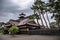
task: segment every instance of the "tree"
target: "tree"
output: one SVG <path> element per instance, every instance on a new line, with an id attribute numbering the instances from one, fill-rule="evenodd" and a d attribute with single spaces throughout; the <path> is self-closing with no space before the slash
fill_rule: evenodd
<path id="1" fill-rule="evenodd" d="M 0 33 L 4 34 L 3 33 L 3 30 L 4 29 L 0 28 Z"/>
<path id="2" fill-rule="evenodd" d="M 4 22 L 0 22 L 0 26 L 4 25 L 5 23 Z"/>
<path id="3" fill-rule="evenodd" d="M 49 12 L 53 13 L 52 18 L 56 18 L 55 19 L 58 25 L 59 28 L 60 24 L 60 0 L 49 0 L 48 6 L 49 8 Z"/>
<path id="4" fill-rule="evenodd" d="M 37 6 L 32 5 L 31 9 L 34 10 L 34 14 L 32 15 L 33 17 L 33 19 L 37 19 L 37 22 L 39 26 L 40 24 L 38 20 L 42 18 L 39 18 L 39 15 L 35 12 L 37 12 L 38 8 Z"/>
<path id="5" fill-rule="evenodd" d="M 37 22 L 40 27 L 40 24 L 38 20 L 40 19 L 38 14 L 37 13 L 29 16 L 30 19 L 35 19 L 33 20 L 37 19 Z"/>
<path id="6" fill-rule="evenodd" d="M 32 5 L 31 9 L 34 10 L 34 15 L 36 11 L 37 12 L 38 12 L 39 16 L 39 17 L 41 20 L 42 25 L 44 25 L 43 22 L 41 15 L 42 14 L 39 14 L 40 13 L 38 9 L 39 9 L 38 6 L 35 5 L 35 3 L 34 1 L 34 5 Z M 38 23 L 38 18 L 37 21 Z"/>
<path id="7" fill-rule="evenodd" d="M 34 3 L 33 8 L 36 8 L 32 10 L 36 10 L 38 12 L 41 19 L 42 24 L 44 25 L 43 22 L 41 15 L 42 15 L 44 20 L 46 24 L 46 26 L 48 26 L 44 16 L 45 7 L 45 3 L 44 2 L 40 0 L 36 0 Z"/>
<path id="8" fill-rule="evenodd" d="M 57 29 L 58 27 L 57 23 L 55 22 L 51 22 L 50 25 L 51 29 Z"/>
<path id="9" fill-rule="evenodd" d="M 45 12 L 46 16 L 49 26 L 50 29 L 50 22 L 48 14 L 49 14 L 49 7 L 46 5 L 49 3 L 45 3 Z"/>
<path id="10" fill-rule="evenodd" d="M 14 33 L 15 35 L 18 31 L 19 33 L 19 28 L 15 25 L 14 25 L 7 31 L 10 33 L 14 36 Z"/>

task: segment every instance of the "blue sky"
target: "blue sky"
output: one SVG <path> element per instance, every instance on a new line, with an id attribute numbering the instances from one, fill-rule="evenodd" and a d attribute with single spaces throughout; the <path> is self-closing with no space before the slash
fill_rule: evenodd
<path id="1" fill-rule="evenodd" d="M 34 0 L 0 0 L 0 22 L 6 22 L 10 20 L 11 19 L 17 19 L 20 13 L 22 12 L 26 14 L 27 15 L 33 14 L 33 12 L 30 8 L 34 2 Z M 50 13 L 49 16 L 50 21 L 55 21 L 52 19 L 50 19 L 51 15 Z M 46 2 L 48 1 L 46 0 L 42 0 Z"/>

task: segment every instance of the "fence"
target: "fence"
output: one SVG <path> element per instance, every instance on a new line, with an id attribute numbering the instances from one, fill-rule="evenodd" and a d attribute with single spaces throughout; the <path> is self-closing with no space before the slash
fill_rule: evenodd
<path id="1" fill-rule="evenodd" d="M 39 34 L 46 35 L 60 35 L 60 30 L 58 29 L 40 29 L 38 30 L 30 30 L 28 33 L 28 34 L 33 35 L 41 35 Z"/>

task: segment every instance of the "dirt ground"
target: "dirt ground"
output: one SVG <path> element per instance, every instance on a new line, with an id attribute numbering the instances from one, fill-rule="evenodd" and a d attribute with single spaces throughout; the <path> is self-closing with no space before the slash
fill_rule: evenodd
<path id="1" fill-rule="evenodd" d="M 60 36 L 56 36 L 46 35 L 15 35 L 15 37 L 13 37 L 10 35 L 0 35 L 0 40 L 60 40 Z"/>

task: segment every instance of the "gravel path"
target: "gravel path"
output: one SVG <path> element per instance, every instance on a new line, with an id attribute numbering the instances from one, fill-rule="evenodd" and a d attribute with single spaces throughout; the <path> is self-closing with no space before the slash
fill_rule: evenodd
<path id="1" fill-rule="evenodd" d="M 52 36 L 40 35 L 15 35 L 15 37 L 13 37 L 9 35 L 1 35 L 0 38 L 0 40 L 60 40 L 60 36 Z"/>

